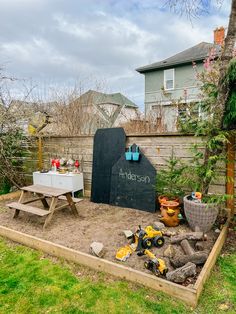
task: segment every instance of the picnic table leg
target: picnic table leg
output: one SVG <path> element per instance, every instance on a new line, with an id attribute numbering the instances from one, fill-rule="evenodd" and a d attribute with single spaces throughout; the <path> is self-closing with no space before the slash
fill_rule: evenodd
<path id="1" fill-rule="evenodd" d="M 45 209 L 49 209 L 49 205 L 46 199 L 46 198 L 45 196 L 42 200 L 41 198 L 41 201 Z M 40 197 L 44 195 L 43 194 L 37 193 L 35 194 L 38 194 L 36 195 Z"/>
<path id="2" fill-rule="evenodd" d="M 43 229 L 44 230 L 51 220 L 56 207 L 57 201 L 58 200 L 57 197 L 52 197 L 52 199 L 49 209 L 49 214 L 46 219 L 44 224 Z"/>
<path id="3" fill-rule="evenodd" d="M 25 191 L 23 190 L 22 189 L 20 197 L 18 201 L 19 203 L 23 203 L 25 196 Z M 20 212 L 20 210 L 16 209 L 15 210 L 13 217 L 13 218 L 17 218 Z"/>
<path id="4" fill-rule="evenodd" d="M 77 208 L 76 207 L 76 206 L 70 194 L 71 193 L 66 193 L 66 197 L 70 207 L 72 211 L 75 216 L 78 216 L 79 213 Z"/>

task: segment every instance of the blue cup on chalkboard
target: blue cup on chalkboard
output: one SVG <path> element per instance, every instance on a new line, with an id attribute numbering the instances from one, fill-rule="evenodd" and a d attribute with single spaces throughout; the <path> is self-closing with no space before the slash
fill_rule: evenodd
<path id="1" fill-rule="evenodd" d="M 132 153 L 133 157 L 132 155 L 133 161 L 138 161 L 139 159 L 140 153 L 139 152 L 139 148 L 140 147 L 136 146 L 136 152 L 134 152 Z"/>
<path id="2" fill-rule="evenodd" d="M 131 147 L 129 147 L 127 152 L 125 152 L 125 159 L 128 161 L 132 160 L 132 154 Z"/>

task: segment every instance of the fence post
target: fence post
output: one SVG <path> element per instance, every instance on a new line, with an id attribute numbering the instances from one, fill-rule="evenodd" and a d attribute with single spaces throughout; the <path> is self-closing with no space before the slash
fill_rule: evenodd
<path id="1" fill-rule="evenodd" d="M 43 169 L 43 151 L 42 147 L 43 145 L 41 136 L 39 134 L 38 139 L 38 167 L 39 171 Z"/>
<path id="2" fill-rule="evenodd" d="M 227 209 L 228 207 L 231 211 L 231 215 L 233 218 L 234 214 L 234 193 L 235 173 L 235 136 L 234 134 L 230 134 L 229 139 L 229 141 L 227 145 L 227 162 L 226 175 L 227 179 L 226 186 L 226 194 L 231 195 L 232 195 L 232 198 L 228 199 L 227 202 Z"/>

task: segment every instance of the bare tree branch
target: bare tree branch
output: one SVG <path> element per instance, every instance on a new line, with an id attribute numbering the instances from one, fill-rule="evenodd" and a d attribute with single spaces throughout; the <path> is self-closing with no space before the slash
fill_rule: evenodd
<path id="1" fill-rule="evenodd" d="M 210 0 L 166 0 L 164 6 L 165 7 L 167 7 L 174 13 L 181 16 L 185 15 L 190 21 L 194 18 L 196 18 L 202 15 L 202 14 L 206 14 L 209 13 L 210 8 L 213 3 L 214 2 L 219 9 L 221 7 L 224 0 L 214 0 L 216 1 Z"/>

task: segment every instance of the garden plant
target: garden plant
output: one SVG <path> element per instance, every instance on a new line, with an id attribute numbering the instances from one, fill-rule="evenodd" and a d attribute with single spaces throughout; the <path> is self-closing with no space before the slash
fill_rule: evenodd
<path id="1" fill-rule="evenodd" d="M 228 162 L 226 148 L 233 131 L 229 129 L 235 128 L 236 122 L 235 88 L 236 76 L 236 61 L 235 56 L 230 62 L 225 76 L 222 83 L 227 87 L 224 116 L 220 117 L 217 106 L 218 88 L 218 83 L 220 79 L 220 67 L 222 62 L 220 57 L 216 58 L 214 50 L 204 62 L 205 70 L 200 73 L 196 72 L 197 77 L 201 85 L 202 101 L 198 104 L 189 105 L 184 121 L 179 121 L 183 131 L 192 132 L 197 137 L 202 137 L 202 143 L 198 145 L 194 145 L 192 149 L 193 157 L 183 173 L 183 184 L 188 190 L 201 193 L 201 203 L 194 199 L 194 204 L 191 196 L 185 196 L 184 201 L 185 215 L 190 225 L 193 229 L 197 226 L 201 227 L 203 231 L 207 232 L 211 228 L 217 217 L 219 209 L 219 204 L 234 196 L 223 193 L 211 193 L 210 186 L 217 181 L 222 179 L 225 183 L 230 179 L 226 177 L 225 170 L 225 166 Z M 200 105 L 201 116 L 195 114 Z M 195 63 L 193 67 L 197 70 Z"/>

